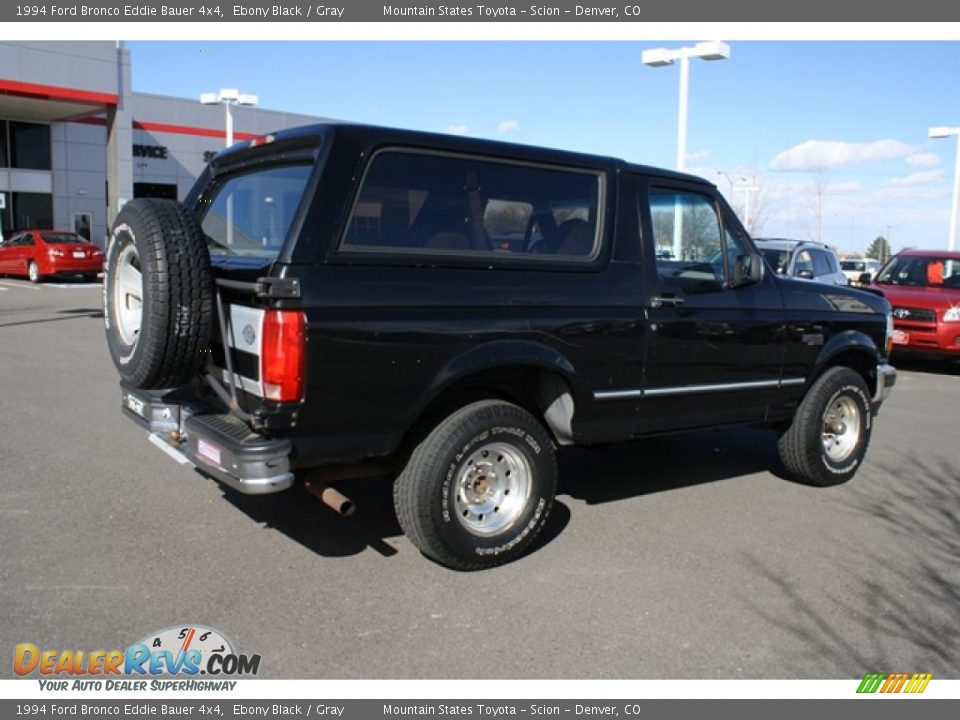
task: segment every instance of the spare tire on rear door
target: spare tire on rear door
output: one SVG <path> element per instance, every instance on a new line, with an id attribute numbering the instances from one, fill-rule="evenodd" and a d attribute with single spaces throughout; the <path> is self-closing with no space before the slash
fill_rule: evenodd
<path id="1" fill-rule="evenodd" d="M 213 276 L 205 236 L 194 213 L 180 202 L 155 199 L 136 199 L 126 203 L 114 222 L 105 258 L 104 299 L 104 317 L 109 351 L 123 381 L 134 387 L 148 389 L 175 387 L 189 381 L 198 371 L 208 348 L 214 312 Z"/>

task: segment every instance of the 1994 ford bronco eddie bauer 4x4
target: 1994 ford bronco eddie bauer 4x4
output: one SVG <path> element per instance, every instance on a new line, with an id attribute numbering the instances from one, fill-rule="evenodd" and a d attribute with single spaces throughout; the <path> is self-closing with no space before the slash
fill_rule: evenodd
<path id="1" fill-rule="evenodd" d="M 108 345 L 121 377 L 123 410 L 158 442 L 240 493 L 271 493 L 291 487 L 297 470 L 374 461 L 395 469 L 394 503 L 402 530 L 425 555 L 456 569 L 477 569 L 509 560 L 525 551 L 547 520 L 557 485 L 556 447 L 601 444 L 653 434 L 757 423 L 777 428 L 782 463 L 793 477 L 821 487 L 847 481 L 858 470 L 867 449 L 873 418 L 897 377 L 887 362 L 893 328 L 887 300 L 861 291 L 791 279 L 771 272 L 715 187 L 701 179 L 606 158 L 463 138 L 345 124 L 327 124 L 279 132 L 232 146 L 214 158 L 183 203 L 144 199 L 128 202 L 115 221 L 106 255 L 105 312 Z"/>

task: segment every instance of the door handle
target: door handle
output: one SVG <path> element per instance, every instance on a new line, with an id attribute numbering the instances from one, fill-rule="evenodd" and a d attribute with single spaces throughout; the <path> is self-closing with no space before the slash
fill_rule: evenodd
<path id="1" fill-rule="evenodd" d="M 684 299 L 680 297 L 670 294 L 654 296 L 651 300 L 651 307 L 655 308 L 668 307 L 678 307 L 684 303 Z"/>

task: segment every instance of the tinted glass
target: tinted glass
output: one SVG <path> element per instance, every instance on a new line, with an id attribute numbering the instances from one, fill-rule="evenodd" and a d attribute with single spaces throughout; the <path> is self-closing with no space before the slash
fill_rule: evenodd
<path id="1" fill-rule="evenodd" d="M 289 165 L 274 167 L 231 177 L 213 189 L 213 194 L 200 200 L 208 206 L 202 217 L 202 227 L 207 236 L 211 255 L 238 255 L 274 259 L 281 250 L 300 204 L 313 166 L 307 165 Z"/>
<path id="2" fill-rule="evenodd" d="M 859 272 L 864 272 L 866 269 L 866 263 L 862 261 L 851 261 L 841 261 L 841 267 L 844 271 Z"/>
<path id="3" fill-rule="evenodd" d="M 78 235 L 65 233 L 40 233 L 44 241 L 49 244 L 70 244 L 83 243 L 85 242 L 84 238 Z"/>
<path id="4" fill-rule="evenodd" d="M 813 273 L 813 262 L 810 251 L 804 250 L 797 254 L 796 260 L 794 266 L 793 274 L 798 276 L 803 272 Z"/>
<path id="5" fill-rule="evenodd" d="M 52 195 L 44 193 L 13 193 L 12 197 L 14 209 L 13 227 L 24 228 L 50 228 L 53 224 L 53 210 Z"/>
<path id="6" fill-rule="evenodd" d="M 949 259 L 932 256 L 896 256 L 883 269 L 877 278 L 878 283 L 887 284 L 960 288 L 960 260 Z"/>
<path id="7" fill-rule="evenodd" d="M 375 157 L 366 173 L 343 240 L 344 249 L 438 254 L 494 254 L 506 256 L 587 257 L 593 254 L 597 232 L 597 210 L 599 199 L 599 177 L 595 174 L 557 169 L 525 166 L 469 158 L 385 151 Z"/>
<path id="8" fill-rule="evenodd" d="M 785 250 L 771 249 L 763 249 L 761 252 L 770 267 L 776 272 L 781 274 L 785 272 L 789 261 L 789 252 Z"/>
<path id="9" fill-rule="evenodd" d="M 49 125 L 18 122 L 11 122 L 9 124 L 9 139 L 11 158 L 10 166 L 14 168 L 49 170 L 51 166 L 51 146 Z"/>
<path id="10" fill-rule="evenodd" d="M 650 194 L 650 209 L 658 272 L 663 277 L 721 281 L 724 277 L 723 245 L 719 220 L 714 204 L 709 197 L 681 191 L 652 190 Z"/>

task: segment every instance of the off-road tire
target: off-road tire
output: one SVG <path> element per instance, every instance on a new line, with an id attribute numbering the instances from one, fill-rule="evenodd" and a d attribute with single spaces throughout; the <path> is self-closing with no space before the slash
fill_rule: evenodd
<path id="1" fill-rule="evenodd" d="M 184 384 L 197 374 L 208 347 L 214 314 L 213 276 L 205 236 L 194 213 L 180 202 L 156 199 L 136 199 L 126 203 L 116 218 L 107 248 L 103 286 L 104 320 L 109 351 L 123 381 L 133 387 L 147 389 L 174 387 Z M 142 281 L 142 301 L 139 331 L 125 339 L 119 328 L 117 316 L 118 307 L 117 274 L 119 257 L 130 245 L 134 248 L 126 253 L 138 263 Z"/>
<path id="2" fill-rule="evenodd" d="M 553 440 L 544 427 L 532 414 L 517 406 L 500 400 L 484 400 L 469 404 L 446 417 L 416 446 L 394 485 L 394 501 L 397 517 L 406 536 L 423 554 L 443 565 L 458 570 L 478 570 L 513 560 L 525 552 L 546 524 L 557 488 L 557 469 Z M 507 527 L 486 536 L 473 531 L 456 515 L 463 507 L 459 493 L 460 479 L 485 447 L 505 447 L 529 472 L 529 489 L 522 504 L 516 505 L 515 517 Z M 490 463 L 497 463 L 496 457 L 490 457 Z"/>
<path id="3" fill-rule="evenodd" d="M 778 448 L 780 459 L 788 473 L 793 479 L 807 484 L 823 487 L 841 484 L 852 478 L 862 464 L 870 440 L 872 421 L 868 388 L 862 376 L 846 366 L 827 369 L 810 387 L 792 422 L 779 437 Z M 855 444 L 841 461 L 831 458 L 824 446 L 825 421 L 828 410 L 845 397 L 854 403 L 858 411 L 857 424 L 859 434 Z"/>

